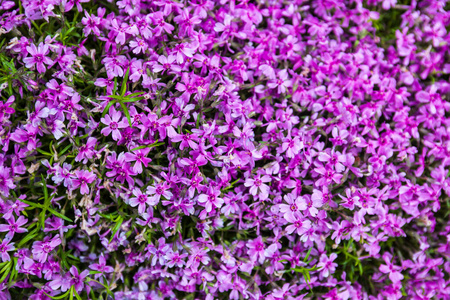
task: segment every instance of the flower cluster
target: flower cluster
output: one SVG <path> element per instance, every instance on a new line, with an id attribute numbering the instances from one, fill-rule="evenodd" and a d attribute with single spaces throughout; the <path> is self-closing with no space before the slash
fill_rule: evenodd
<path id="1" fill-rule="evenodd" d="M 0 1 L 0 299 L 12 299 L 238 299 L 450 299 L 450 177 L 450 82 L 450 33 L 449 1 L 346 0 L 230 1 L 218 0 L 22 1 Z"/>

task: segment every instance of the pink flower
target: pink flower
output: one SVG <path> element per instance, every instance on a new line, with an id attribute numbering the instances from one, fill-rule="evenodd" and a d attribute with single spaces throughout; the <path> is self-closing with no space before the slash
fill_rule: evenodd
<path id="1" fill-rule="evenodd" d="M 134 49 L 133 50 L 132 52 L 136 54 L 139 54 L 140 52 L 145 53 L 145 52 L 148 48 L 148 46 L 145 40 L 143 39 L 138 38 L 135 40 L 130 41 L 130 47 Z"/>
<path id="2" fill-rule="evenodd" d="M 4 224 L 0 224 L 0 232 L 7 232 L 6 236 L 7 238 L 11 238 L 13 237 L 15 233 L 20 233 L 27 232 L 27 228 L 22 228 L 20 227 L 26 224 L 28 220 L 21 215 L 20 215 L 16 222 L 13 216 L 6 221 L 8 221 L 8 225 Z"/>
<path id="3" fill-rule="evenodd" d="M 170 185 L 166 182 L 160 182 L 155 186 L 151 186 L 147 187 L 147 192 L 149 195 L 153 195 L 151 198 L 153 204 L 151 205 L 156 205 L 160 200 L 161 196 L 162 196 L 169 200 L 174 195 L 169 191 Z"/>
<path id="4" fill-rule="evenodd" d="M 337 253 L 332 253 L 329 258 L 325 253 L 321 255 L 319 263 L 318 262 L 317 267 L 321 268 L 320 271 L 319 275 L 321 278 L 327 278 L 329 275 L 334 273 L 338 264 L 333 262 L 337 257 Z"/>
<path id="5" fill-rule="evenodd" d="M 138 206 L 138 210 L 139 214 L 143 214 L 146 210 L 146 205 L 154 205 L 158 203 L 150 200 L 152 199 L 149 199 L 148 195 L 143 193 L 138 187 L 134 188 L 132 193 L 135 197 L 129 199 L 129 202 L 128 202 L 130 206 L 134 207 Z"/>
<path id="6" fill-rule="evenodd" d="M 51 251 L 53 251 L 57 246 L 61 244 L 61 240 L 58 236 L 54 236 L 51 240 L 50 236 L 46 236 L 43 241 L 37 241 L 33 243 L 32 254 L 33 252 L 33 258 L 38 261 L 42 263 L 46 262 L 47 258 Z"/>
<path id="7" fill-rule="evenodd" d="M 265 258 L 265 245 L 263 241 L 261 236 L 259 236 L 259 237 L 251 241 L 247 242 L 246 246 L 249 248 L 247 252 L 250 258 L 260 261 L 258 262 L 261 264 L 264 262 Z"/>
<path id="8" fill-rule="evenodd" d="M 10 260 L 10 256 L 7 252 L 15 250 L 14 243 L 9 243 L 11 239 L 12 238 L 5 238 L 0 244 L 0 252 L 2 260 L 2 262 L 8 261 Z"/>
<path id="9" fill-rule="evenodd" d="M 296 197 L 291 193 L 290 193 L 286 195 L 285 194 L 284 199 L 287 203 L 288 204 L 280 204 L 280 211 L 282 214 L 283 212 L 285 219 L 288 214 L 293 214 L 298 211 L 302 211 L 306 209 L 307 207 L 306 202 L 304 198 L 300 196 Z"/>
<path id="10" fill-rule="evenodd" d="M 90 172 L 86 170 L 77 170 L 72 178 L 73 178 L 72 183 L 72 189 L 76 189 L 81 186 L 80 191 L 81 195 L 87 194 L 89 193 L 89 189 L 88 184 L 92 183 L 96 179 L 96 175 L 92 172 Z"/>
<path id="11" fill-rule="evenodd" d="M 281 153 L 287 152 L 286 153 L 287 158 L 292 158 L 300 152 L 304 147 L 304 145 L 300 138 L 296 136 L 293 139 L 289 134 L 287 138 L 283 139 L 283 142 L 281 148 Z"/>
<path id="12" fill-rule="evenodd" d="M 27 68 L 32 68 L 36 64 L 36 68 L 39 73 L 43 73 L 47 70 L 46 69 L 44 64 L 51 65 L 54 63 L 51 59 L 46 56 L 49 52 L 49 46 L 46 44 L 40 43 L 38 47 L 37 48 L 34 44 L 30 44 L 32 45 L 26 47 L 26 49 L 31 56 L 32 57 L 27 57 L 23 60 L 25 63 Z"/>
<path id="13" fill-rule="evenodd" d="M 297 212 L 292 214 L 288 214 L 285 218 L 291 225 L 286 226 L 286 231 L 289 235 L 295 231 L 298 233 L 296 234 L 302 235 L 308 231 L 311 226 L 311 222 L 308 220 L 303 218 L 302 214 L 299 212 Z"/>
<path id="14" fill-rule="evenodd" d="M 198 202 L 204 204 L 206 211 L 207 212 L 211 212 L 213 208 L 219 208 L 223 205 L 224 201 L 223 199 L 218 197 L 221 193 L 219 189 L 209 188 L 208 190 L 208 194 L 201 194 L 198 198 Z"/>
<path id="15" fill-rule="evenodd" d="M 386 253 L 382 256 L 386 264 L 384 264 L 380 265 L 379 270 L 383 273 L 388 274 L 390 280 L 394 283 L 400 282 L 404 277 L 400 272 L 401 268 L 401 267 L 394 265 L 391 261 L 392 256 L 390 254 Z"/>
<path id="16" fill-rule="evenodd" d="M 112 131 L 112 138 L 116 141 L 120 140 L 122 136 L 120 130 L 118 129 L 128 127 L 128 125 L 126 121 L 125 120 L 121 120 L 122 116 L 120 112 L 116 111 L 115 107 L 110 107 L 109 114 L 106 115 L 105 118 L 101 118 L 101 122 L 106 125 L 108 126 L 104 128 L 103 128 L 101 132 L 103 135 L 108 136 Z"/>
<path id="17" fill-rule="evenodd" d="M 272 181 L 271 180 L 270 176 L 266 175 L 262 176 L 262 177 L 258 175 L 257 176 L 252 179 L 253 178 L 247 178 L 244 184 L 246 187 L 250 187 L 250 193 L 254 196 L 258 195 L 259 196 L 261 200 L 266 200 L 269 196 L 270 187 L 267 185 L 263 183 L 268 182 Z"/>

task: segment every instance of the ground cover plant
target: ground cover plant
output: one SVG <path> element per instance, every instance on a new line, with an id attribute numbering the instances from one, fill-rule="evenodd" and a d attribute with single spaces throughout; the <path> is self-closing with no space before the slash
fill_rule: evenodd
<path id="1" fill-rule="evenodd" d="M 0 299 L 399 299 L 450 299 L 450 178 L 450 82 L 450 17 L 448 1 L 352 0 L 242 0 L 151 0 L 92 1 L 86 0 L 0 0 Z"/>

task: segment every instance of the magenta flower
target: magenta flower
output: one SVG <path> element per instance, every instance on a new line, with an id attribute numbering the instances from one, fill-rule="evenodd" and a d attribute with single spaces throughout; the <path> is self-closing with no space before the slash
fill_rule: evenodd
<path id="1" fill-rule="evenodd" d="M 27 228 L 22 228 L 20 227 L 24 225 L 29 221 L 21 215 L 20 215 L 18 219 L 16 221 L 12 216 L 8 220 L 7 219 L 8 225 L 4 224 L 0 224 L 0 232 L 7 232 L 6 237 L 7 238 L 11 238 L 13 237 L 15 233 L 20 233 L 27 232 Z"/>
<path id="2" fill-rule="evenodd" d="M 320 271 L 319 276 L 322 278 L 327 278 L 329 275 L 334 273 L 338 264 L 333 262 L 337 257 L 337 253 L 332 253 L 329 258 L 325 253 L 320 256 L 320 260 L 318 264 L 317 263 L 317 267 L 321 268 Z"/>
<path id="3" fill-rule="evenodd" d="M 300 138 L 296 136 L 293 139 L 289 134 L 288 137 L 284 139 L 281 148 L 281 153 L 287 152 L 286 153 L 287 158 L 292 158 L 296 155 L 303 149 L 304 145 Z"/>
<path id="4" fill-rule="evenodd" d="M 85 12 L 85 17 L 82 18 L 81 22 L 84 26 L 83 31 L 86 37 L 87 36 L 91 34 L 91 32 L 95 34 L 96 36 L 100 36 L 100 29 L 99 29 L 101 22 L 100 23 L 100 18 L 95 16 L 96 15 L 89 15 L 89 14 L 85 9 L 84 14 Z"/>
<path id="5" fill-rule="evenodd" d="M 77 170 L 74 172 L 74 176 L 72 176 L 72 189 L 74 190 L 81 186 L 80 191 L 81 195 L 87 194 L 89 193 L 89 189 L 88 184 L 92 183 L 97 178 L 95 174 L 86 170 Z"/>
<path id="6" fill-rule="evenodd" d="M 61 244 L 61 240 L 58 236 L 54 236 L 52 239 L 50 236 L 46 236 L 43 241 L 37 241 L 33 243 L 32 254 L 33 252 L 33 258 L 38 261 L 42 263 L 46 262 L 48 256 L 57 246 Z"/>
<path id="7" fill-rule="evenodd" d="M 96 279 L 104 275 L 103 273 L 112 273 L 114 270 L 114 268 L 106 265 L 106 260 L 102 252 L 101 255 L 99 257 L 99 262 L 98 264 L 96 263 L 90 265 L 89 268 L 93 270 L 102 273 L 98 273 L 94 275 L 94 279 L 95 277 Z"/>
<path id="8" fill-rule="evenodd" d="M 129 202 L 128 202 L 130 206 L 134 207 L 138 206 L 138 211 L 141 215 L 145 213 L 146 209 L 146 205 L 154 206 L 158 203 L 157 201 L 153 201 L 153 198 L 149 197 L 148 195 L 143 193 L 138 187 L 134 188 L 132 193 L 135 197 L 129 199 Z"/>
<path id="9" fill-rule="evenodd" d="M 266 175 L 262 176 L 262 177 L 258 175 L 257 176 L 252 179 L 253 178 L 247 178 L 244 184 L 246 187 L 250 187 L 250 193 L 254 196 L 258 195 L 261 200 L 266 200 L 269 196 L 270 187 L 264 183 L 268 182 L 272 181 L 271 180 L 270 176 Z"/>
<path id="10" fill-rule="evenodd" d="M 247 252 L 249 256 L 253 259 L 258 260 L 259 264 L 263 264 L 265 259 L 265 245 L 263 241 L 261 236 L 259 236 L 259 237 L 251 241 L 247 242 L 246 247 L 247 245 L 248 250 Z"/>
<path id="11" fill-rule="evenodd" d="M 293 214 L 298 211 L 302 211 L 307 209 L 307 204 L 304 198 L 305 197 L 300 196 L 296 197 L 293 193 L 290 193 L 286 195 L 285 194 L 284 199 L 287 203 L 288 204 L 280 204 L 280 211 L 282 214 L 283 212 L 285 219 L 288 214 Z"/>
<path id="12" fill-rule="evenodd" d="M 183 253 L 181 254 L 177 251 L 172 251 L 168 253 L 165 258 L 167 262 L 167 266 L 170 268 L 171 268 L 175 266 L 179 268 L 184 266 L 186 264 L 185 259 L 188 255 L 189 254 Z"/>
<path id="13" fill-rule="evenodd" d="M 49 52 L 49 46 L 46 44 L 40 43 L 38 47 L 37 47 L 33 44 L 29 45 L 31 46 L 26 47 L 26 49 L 31 56 L 32 57 L 27 57 L 22 60 L 25 62 L 27 68 L 31 68 L 36 65 L 36 68 L 39 73 L 43 73 L 46 71 L 45 64 L 51 66 L 49 65 L 53 65 L 53 61 L 48 57 L 46 56 Z"/>
<path id="14" fill-rule="evenodd" d="M 208 257 L 207 252 L 209 252 L 209 249 L 204 250 L 200 249 L 195 249 L 191 253 L 187 262 L 186 267 L 190 267 L 197 268 L 200 266 L 200 263 L 204 265 L 205 265 L 209 264 L 210 260 L 211 260 L 209 256 Z"/>
<path id="15" fill-rule="evenodd" d="M 15 111 L 15 109 L 11 107 L 15 100 L 15 96 L 12 96 L 8 98 L 8 99 L 5 103 L 1 102 L 0 103 L 0 123 L 2 123 L 4 119 L 8 118 L 8 115 L 10 115 L 14 113 Z"/>
<path id="16" fill-rule="evenodd" d="M 203 204 L 205 207 L 206 212 L 211 212 L 213 208 L 220 208 L 224 202 L 223 198 L 217 197 L 221 194 L 220 190 L 210 187 L 207 194 L 203 194 L 199 195 L 198 200 L 198 202 Z"/>
<path id="17" fill-rule="evenodd" d="M 72 276 L 70 280 L 70 284 L 76 288 L 74 289 L 78 292 L 80 292 L 82 291 L 84 286 L 84 282 L 85 278 L 89 275 L 89 270 L 84 270 L 83 272 L 79 273 L 77 268 L 74 266 L 72 266 L 69 271 Z"/>
<path id="18" fill-rule="evenodd" d="M 152 205 L 156 205 L 160 200 L 161 196 L 162 196 L 169 200 L 174 195 L 169 191 L 170 185 L 166 182 L 161 182 L 154 186 L 148 186 L 147 189 L 147 193 L 154 196 L 150 197 Z"/>
<path id="19" fill-rule="evenodd" d="M 153 72 L 157 73 L 162 72 L 162 74 L 166 71 L 171 70 L 175 72 L 177 72 L 181 71 L 181 69 L 176 63 L 175 65 L 176 57 L 177 56 L 171 55 L 167 57 L 163 55 L 161 55 L 158 59 L 159 64 L 154 62 L 153 67 Z"/>
<path id="20" fill-rule="evenodd" d="M 108 136 L 112 131 L 112 138 L 116 141 L 120 140 L 122 137 L 121 133 L 119 129 L 122 128 L 127 128 L 129 124 L 125 121 L 127 120 L 122 120 L 122 114 L 118 111 L 112 106 L 111 108 L 110 106 L 109 114 L 105 115 L 105 117 L 101 118 L 101 122 L 106 125 L 108 126 L 104 128 L 103 128 L 101 132 L 103 135 Z"/>
<path id="21" fill-rule="evenodd" d="M 292 86 L 292 80 L 288 79 L 288 74 L 286 69 L 279 71 L 278 75 L 278 79 L 270 80 L 267 85 L 268 87 L 273 89 L 277 87 L 277 92 L 280 94 L 285 93 L 288 88 Z"/>
<path id="22" fill-rule="evenodd" d="M 145 149 L 139 149 L 134 151 L 134 153 L 125 153 L 125 161 L 130 162 L 135 162 L 133 166 L 133 171 L 137 173 L 137 174 L 141 174 L 143 171 L 143 167 L 147 168 L 149 163 L 152 161 L 151 159 L 146 157 L 150 151 L 152 149 L 148 148 L 143 148 Z"/>
<path id="23" fill-rule="evenodd" d="M 0 192 L 6 196 L 10 195 L 9 194 L 9 190 L 12 189 L 13 189 L 17 186 L 13 183 L 13 180 L 10 174 L 11 169 L 6 167 L 0 166 Z"/>
<path id="24" fill-rule="evenodd" d="M 97 139 L 93 137 L 89 137 L 88 140 L 85 145 L 82 145 L 79 149 L 78 155 L 76 156 L 75 161 L 80 162 L 78 161 L 82 161 L 84 165 L 85 164 L 89 161 L 88 160 L 93 158 L 96 153 L 95 148 L 97 144 Z"/>
<path id="25" fill-rule="evenodd" d="M 286 227 L 286 232 L 289 234 L 294 233 L 292 232 L 296 231 L 298 235 L 302 235 L 306 233 L 309 229 L 311 226 L 311 222 L 303 217 L 301 213 L 300 212 L 296 212 L 292 214 L 287 214 L 285 218 L 291 224 Z"/>
<path id="26" fill-rule="evenodd" d="M 148 46 L 145 40 L 143 39 L 138 38 L 135 40 L 130 41 L 130 47 L 133 48 L 133 53 L 138 54 L 142 52 L 143 54 L 148 48 Z"/>
<path id="27" fill-rule="evenodd" d="M 69 272 L 68 272 L 64 275 L 56 275 L 50 283 L 49 281 L 49 286 L 54 290 L 61 290 L 63 293 L 67 291 L 71 286 L 71 277 Z M 72 266 L 72 268 L 77 268 L 74 266 Z"/>
<path id="28" fill-rule="evenodd" d="M 170 247 L 166 242 L 164 238 L 159 238 L 158 241 L 158 245 L 157 247 L 151 244 L 147 246 L 147 251 L 148 249 L 149 254 L 153 256 L 151 262 L 152 266 L 154 266 L 159 262 L 160 265 L 164 265 L 166 260 L 166 256 L 165 255 L 170 249 Z"/>
<path id="29" fill-rule="evenodd" d="M 390 280 L 394 283 L 400 282 L 404 277 L 400 272 L 401 268 L 401 267 L 394 265 L 391 261 L 392 256 L 390 254 L 386 253 L 382 256 L 386 264 L 384 264 L 380 265 L 379 270 L 383 273 L 388 274 Z"/>
<path id="30" fill-rule="evenodd" d="M 10 256 L 7 252 L 15 250 L 14 243 L 9 243 L 11 239 L 12 238 L 4 238 L 0 244 L 0 252 L 2 260 L 2 262 L 8 261 L 10 260 Z"/>

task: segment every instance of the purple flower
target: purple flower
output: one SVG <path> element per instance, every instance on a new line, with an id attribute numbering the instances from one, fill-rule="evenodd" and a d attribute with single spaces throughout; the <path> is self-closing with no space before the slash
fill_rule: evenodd
<path id="1" fill-rule="evenodd" d="M 153 256 L 151 262 L 152 266 L 155 266 L 158 261 L 160 265 L 164 265 L 166 260 L 165 254 L 169 251 L 170 247 L 170 245 L 166 244 L 166 242 L 164 238 L 159 238 L 158 241 L 158 248 L 153 245 L 149 245 L 147 248 L 149 254 Z"/>
<path id="2" fill-rule="evenodd" d="M 84 165 L 85 164 L 87 163 L 88 159 L 92 159 L 96 153 L 95 148 L 97 144 L 97 139 L 93 137 L 89 137 L 88 140 L 84 146 L 79 147 L 78 154 L 75 159 L 76 162 L 82 161 Z"/>
<path id="3" fill-rule="evenodd" d="M 285 194 L 284 199 L 287 203 L 288 204 L 280 204 L 280 212 L 283 213 L 285 218 L 286 218 L 287 214 L 293 214 L 298 211 L 302 211 L 307 209 L 307 205 L 305 200 L 304 197 L 300 196 L 296 197 L 294 194 L 290 193 L 286 195 Z"/>
<path id="4" fill-rule="evenodd" d="M 13 180 L 10 175 L 10 173 L 11 169 L 6 167 L 0 166 L 0 192 L 6 196 L 9 196 L 9 191 L 10 189 L 14 189 L 16 186 L 13 182 Z"/>
<path id="5" fill-rule="evenodd" d="M 261 236 L 259 236 L 259 237 L 251 241 L 247 242 L 246 246 L 249 248 L 247 252 L 249 256 L 253 259 L 258 260 L 260 264 L 264 264 L 263 263 L 265 259 L 265 245 L 263 241 Z"/>
<path id="6" fill-rule="evenodd" d="M 151 159 L 146 157 L 150 151 L 152 149 L 148 148 L 143 148 L 145 149 L 139 149 L 134 151 L 134 153 L 125 153 L 125 161 L 130 162 L 136 162 L 133 166 L 133 171 L 138 174 L 141 174 L 143 171 L 143 167 L 147 168 L 149 163 L 152 161 Z"/>
<path id="7" fill-rule="evenodd" d="M 382 273 L 389 274 L 389 279 L 394 283 L 400 282 L 404 277 L 401 273 L 401 271 L 400 273 L 401 267 L 394 265 L 391 261 L 392 256 L 390 254 L 386 253 L 382 256 L 386 264 L 384 264 L 380 265 L 379 269 Z"/>
<path id="8" fill-rule="evenodd" d="M 133 53 L 138 54 L 141 52 L 143 53 L 147 50 L 148 46 L 145 40 L 143 39 L 138 38 L 135 40 L 130 41 L 130 47 L 133 48 Z"/>
<path id="9" fill-rule="evenodd" d="M 46 236 L 43 241 L 35 241 L 33 244 L 32 252 L 33 254 L 33 258 L 41 263 L 47 262 L 47 258 L 51 251 L 53 251 L 57 246 L 61 244 L 61 240 L 58 236 L 54 236 L 52 239 L 50 236 Z"/>
<path id="10" fill-rule="evenodd" d="M 266 200 L 269 196 L 270 187 L 263 183 L 270 182 L 271 180 L 270 176 L 267 175 L 261 176 L 258 175 L 253 178 L 247 178 L 244 184 L 246 187 L 250 187 L 250 193 L 254 196 L 258 195 L 261 200 Z"/>
<path id="11" fill-rule="evenodd" d="M 108 114 L 103 118 L 101 118 L 101 122 L 106 125 L 108 126 L 104 128 L 103 128 L 101 132 L 103 135 L 108 136 L 112 131 L 112 138 L 116 141 L 120 140 L 122 136 L 119 129 L 122 128 L 127 128 L 128 124 L 125 120 L 121 120 L 122 116 L 120 112 L 116 111 L 114 107 L 112 107 L 114 106 L 110 107 L 109 114 Z"/>
<path id="12" fill-rule="evenodd" d="M 111 273 L 114 271 L 113 267 L 109 266 L 106 265 L 106 260 L 102 252 L 101 255 L 99 257 L 99 263 L 97 264 L 95 263 L 90 265 L 89 268 L 93 270 L 101 273 L 95 274 L 94 277 L 96 279 L 104 275 L 103 273 Z"/>
<path id="13" fill-rule="evenodd" d="M 146 194 L 142 193 L 143 192 L 139 188 L 135 187 L 132 192 L 135 197 L 129 199 L 129 202 L 128 202 L 130 206 L 134 207 L 138 206 L 138 211 L 141 215 L 145 213 L 146 209 L 146 205 L 155 206 L 158 202 L 159 201 L 155 201 L 150 197 Z"/>
<path id="14" fill-rule="evenodd" d="M 24 225 L 29 221 L 21 215 L 17 220 L 17 221 L 11 216 L 12 217 L 7 220 L 8 221 L 8 225 L 4 224 L 0 224 L 0 232 L 7 232 L 6 237 L 7 238 L 11 238 L 13 237 L 15 233 L 20 233 L 27 232 L 27 228 L 22 228 L 20 227 Z"/>
<path id="15" fill-rule="evenodd" d="M 75 290 L 79 293 L 83 290 L 85 277 L 86 278 L 89 274 L 89 270 L 84 270 L 83 272 L 79 273 L 78 269 L 74 266 L 71 266 L 68 273 L 65 274 L 65 276 L 60 276 L 56 279 L 51 282 L 50 283 L 50 287 L 54 290 L 61 288 L 62 293 L 63 292 L 67 291 L 70 287 L 70 286 L 74 286 Z"/>
<path id="16" fill-rule="evenodd" d="M 152 195 L 151 198 L 151 203 L 156 203 L 152 205 L 156 205 L 160 200 L 161 196 L 162 196 L 169 200 L 174 195 L 168 190 L 171 186 L 166 182 L 160 181 L 162 182 L 160 182 L 154 186 L 148 186 L 147 189 L 147 194 Z"/>
<path id="17" fill-rule="evenodd" d="M 287 233 L 292 234 L 295 230 L 297 234 L 302 235 L 306 233 L 311 226 L 311 222 L 303 217 L 301 213 L 300 212 L 296 212 L 292 214 L 287 214 L 285 218 L 291 224 L 286 227 L 286 229 Z"/>
<path id="18" fill-rule="evenodd" d="M 6 102 L 5 103 L 1 102 L 0 103 L 0 124 L 5 120 L 3 119 L 7 119 L 9 114 L 10 115 L 13 114 L 15 111 L 15 109 L 11 107 L 15 100 L 15 96 L 10 96 Z"/>
<path id="19" fill-rule="evenodd" d="M 333 261 L 337 258 L 337 254 L 336 253 L 332 253 L 329 258 L 325 253 L 321 255 L 319 263 L 318 262 L 317 267 L 321 268 L 320 271 L 319 276 L 322 278 L 326 278 L 331 274 L 333 274 L 336 269 L 338 265 L 337 263 L 333 263 Z"/>
<path id="20" fill-rule="evenodd" d="M 165 258 L 167 261 L 167 265 L 170 269 L 171 268 L 175 266 L 179 268 L 183 267 L 186 264 L 185 259 L 188 255 L 185 253 L 180 254 L 178 251 L 172 251 L 168 253 Z"/>
<path id="21" fill-rule="evenodd" d="M 293 138 L 289 135 L 287 138 L 283 139 L 283 142 L 281 148 L 281 153 L 287 152 L 286 153 L 287 158 L 292 158 L 296 155 L 303 149 L 304 145 L 300 138 L 296 136 Z"/>
<path id="22" fill-rule="evenodd" d="M 194 249 L 190 255 L 187 263 L 186 266 L 188 269 L 189 267 L 198 268 L 200 265 L 200 263 L 206 265 L 210 262 L 210 258 L 207 254 L 208 251 L 209 253 L 209 249 L 204 249 L 206 250 L 200 249 Z"/>
<path id="23" fill-rule="evenodd" d="M 203 194 L 199 195 L 198 200 L 198 202 L 203 204 L 205 207 L 206 212 L 211 212 L 213 208 L 220 208 L 224 202 L 223 198 L 217 197 L 221 194 L 220 190 L 210 187 L 207 194 Z"/>
<path id="24" fill-rule="evenodd" d="M 39 73 L 43 73 L 47 70 L 46 69 L 44 64 L 51 65 L 53 65 L 53 61 L 49 58 L 46 56 L 49 52 L 49 46 L 46 44 L 40 43 L 38 47 L 37 47 L 33 44 L 29 45 L 31 46 L 26 47 L 26 49 L 31 56 L 32 57 L 27 57 L 22 60 L 25 62 L 27 68 L 31 68 L 36 65 L 36 68 Z"/>
<path id="25" fill-rule="evenodd" d="M 87 194 L 90 192 L 88 184 L 92 183 L 97 178 L 95 174 L 86 170 L 77 170 L 74 172 L 74 176 L 72 176 L 72 189 L 74 190 L 81 186 L 80 191 L 81 195 Z"/>
<path id="26" fill-rule="evenodd" d="M 10 256 L 7 252 L 15 250 L 14 243 L 10 243 L 11 238 L 4 238 L 0 244 L 0 252 L 2 260 L 2 262 L 8 261 L 10 260 Z"/>

